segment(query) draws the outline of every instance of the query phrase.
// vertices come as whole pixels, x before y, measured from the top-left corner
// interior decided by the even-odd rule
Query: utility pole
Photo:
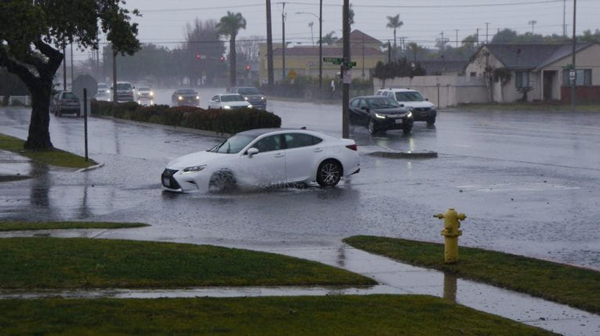
[[[272,38],[271,15],[271,0],[266,0],[267,30],[267,63],[268,81],[268,85],[271,89],[274,84],[273,61],[273,43]]]
[[[71,60],[70,58],[71,66],[71,88],[72,88],[74,80],[74,68],[73,51],[73,44],[72,42],[70,48],[70,52]]]
[[[531,20],[528,22],[529,26],[530,24],[532,28],[531,32],[533,36],[534,33],[534,27],[536,23],[537,25],[537,21],[533,20]]]
[[[67,89],[67,65],[66,61],[67,57],[66,50],[66,45],[64,41],[63,39],[63,41],[63,83],[63,90],[66,91]]]
[[[576,83],[577,79],[576,60],[576,45],[577,41],[576,30],[576,8],[577,0],[572,0],[574,1],[573,16],[573,33],[572,40],[573,38],[572,51],[572,69],[575,73],[575,77],[571,81],[571,106],[572,112],[575,112],[576,104]]]
[[[314,21],[313,23],[312,21],[308,23],[309,28],[310,26],[311,34],[311,43],[314,47],[314,38],[313,29]]]
[[[388,63],[391,63],[392,56],[391,55],[391,42],[388,38]]]
[[[112,47],[113,59],[113,87],[112,85],[113,91],[113,103],[117,103],[118,102],[117,95],[117,52],[114,48],[114,46]]]
[[[563,36],[566,40],[567,34],[566,17],[566,0],[563,0]]]
[[[323,16],[322,10],[323,4],[323,0],[320,0],[319,19],[319,88],[321,91],[322,87],[322,81],[323,83],[322,74],[322,66],[323,62],[322,57],[322,42],[323,44],[322,37],[322,28]]]
[[[456,29],[456,48],[460,47],[459,46],[459,39],[458,34],[459,36],[459,31],[460,30]]]
[[[486,46],[488,43],[488,32],[489,24],[491,23],[487,22],[485,23],[486,27]]]
[[[479,28],[477,28],[476,33],[476,45],[479,46]]]
[[[365,35],[363,35],[362,38],[362,78],[364,81],[365,77]]]
[[[284,2],[281,4],[283,5],[282,14],[282,81],[285,81],[286,77],[286,70],[285,61],[286,52],[285,31],[285,21],[286,17],[285,12],[285,7],[286,3]]]
[[[349,114],[350,85],[351,79],[349,78],[350,74],[350,70],[349,70],[351,58],[350,51],[350,39],[349,6],[349,0],[344,0],[343,13],[343,63],[341,69],[343,81],[342,124],[342,138],[349,138]]]

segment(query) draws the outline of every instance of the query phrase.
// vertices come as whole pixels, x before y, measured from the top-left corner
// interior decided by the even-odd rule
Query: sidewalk
[[[267,248],[248,245],[244,246],[226,246],[281,254],[315,261],[361,274],[374,279],[381,284],[370,288],[334,288],[318,287],[314,288],[286,287],[230,287],[175,289],[171,290],[136,290],[120,289],[85,291],[54,291],[28,292],[0,291],[0,299],[16,298],[31,299],[43,297],[88,298],[182,298],[205,297],[231,297],[328,295],[413,294],[437,296],[478,310],[508,318],[526,324],[542,328],[565,335],[579,336],[600,334],[600,316],[580,310],[527,295],[471,281],[461,279],[436,271],[403,264],[353,248],[340,242],[338,246],[293,248]],[[0,233],[0,238],[42,236],[61,237],[118,238],[119,230],[58,230],[52,231]],[[162,240],[157,236],[145,236],[131,234],[140,229],[127,230],[125,239]],[[183,243],[206,244],[199,241],[179,241]]]

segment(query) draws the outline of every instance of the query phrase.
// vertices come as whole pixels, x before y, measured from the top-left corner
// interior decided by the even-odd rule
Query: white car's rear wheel
[[[332,187],[338,184],[342,176],[343,171],[340,163],[336,161],[332,160],[327,160],[320,164],[317,174],[317,182],[320,186],[325,187]]]

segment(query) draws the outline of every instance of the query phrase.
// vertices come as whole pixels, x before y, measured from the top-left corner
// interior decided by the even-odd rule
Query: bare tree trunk
[[[53,148],[53,144],[51,143],[49,129],[49,123],[50,119],[49,114],[50,101],[52,86],[52,80],[46,80],[34,88],[29,87],[32,97],[32,110],[29,129],[28,137],[24,148],[31,149],[42,149]]]

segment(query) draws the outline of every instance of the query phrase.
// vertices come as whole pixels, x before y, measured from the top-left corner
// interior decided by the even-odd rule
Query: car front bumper
[[[413,108],[412,111],[414,121],[426,121],[430,118],[435,118],[438,112],[434,109],[426,108]]]
[[[184,193],[189,192],[204,191],[208,191],[208,179],[204,177],[207,175],[201,172],[193,173],[185,173],[181,170],[165,168],[161,176],[161,183],[163,190],[174,192]]]
[[[374,118],[376,127],[379,130],[383,130],[402,129],[406,127],[412,127],[414,121],[413,118],[409,118],[403,117],[405,118],[387,118],[383,119],[379,118]]]

